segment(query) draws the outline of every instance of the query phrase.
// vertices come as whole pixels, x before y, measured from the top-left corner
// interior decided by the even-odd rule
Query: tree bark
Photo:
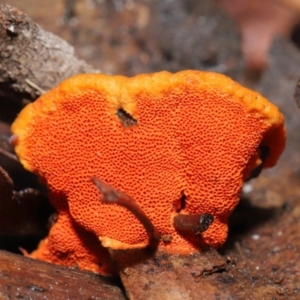
[[[121,290],[112,279],[99,276],[89,272],[83,272],[75,269],[63,267],[24,257],[23,256],[10,253],[4,251],[0,251],[0,263],[1,267],[0,286],[0,299],[55,299],[59,300],[72,299],[86,299],[125,300],[126,298]]]
[[[0,120],[7,122],[12,122],[16,115],[26,102],[35,100],[42,92],[42,90],[47,91],[65,79],[79,73],[98,72],[82,60],[78,59],[74,54],[74,48],[66,42],[53,34],[42,29],[36,24],[26,15],[18,9],[1,3],[0,8],[0,98],[1,107]]]

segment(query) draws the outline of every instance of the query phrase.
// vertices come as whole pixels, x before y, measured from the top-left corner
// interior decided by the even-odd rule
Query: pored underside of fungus
[[[59,213],[58,221],[51,229],[49,237],[34,253],[34,257],[67,264],[75,261],[85,269],[96,269],[86,263],[80,263],[91,242],[73,228],[75,224],[83,231],[100,240],[103,246],[118,249],[145,247],[149,242],[149,236],[139,219],[124,206],[100,201],[101,194],[90,178],[96,178],[130,197],[149,219],[161,237],[159,247],[170,253],[191,253],[201,250],[206,245],[219,248],[227,238],[227,219],[238,202],[243,181],[258,174],[262,168],[274,166],[285,145],[284,119],[278,108],[257,93],[245,88],[223,75],[196,71],[184,71],[174,74],[163,72],[136,76],[132,78],[94,74],[80,75],[67,80],[26,107],[20,114],[11,129],[17,137],[15,144],[16,153],[24,166],[39,175],[48,185],[51,201]],[[63,244],[70,249],[64,251]],[[75,257],[76,248],[80,253]],[[57,250],[57,242],[62,249]]]

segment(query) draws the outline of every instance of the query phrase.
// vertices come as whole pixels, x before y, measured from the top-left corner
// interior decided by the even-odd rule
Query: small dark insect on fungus
[[[119,108],[116,114],[123,125],[124,127],[128,127],[136,125],[137,123],[136,119],[135,119],[128,113],[123,109],[121,108]]]

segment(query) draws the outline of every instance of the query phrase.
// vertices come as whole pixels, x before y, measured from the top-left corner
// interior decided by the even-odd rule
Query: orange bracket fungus
[[[82,268],[108,274],[112,268],[106,248],[125,249],[145,247],[155,241],[158,247],[169,253],[189,254],[197,252],[208,246],[219,247],[226,241],[228,217],[238,203],[243,181],[258,175],[262,168],[274,167],[285,146],[285,136],[284,119],[278,108],[257,93],[245,88],[223,75],[207,72],[184,71],[174,74],[164,72],[136,76],[132,78],[94,74],[79,75],[65,81],[33,103],[24,108],[12,126],[16,153],[24,167],[38,174],[49,188],[51,201],[58,213],[58,219],[50,231],[49,235],[30,256],[67,265],[77,265]]]

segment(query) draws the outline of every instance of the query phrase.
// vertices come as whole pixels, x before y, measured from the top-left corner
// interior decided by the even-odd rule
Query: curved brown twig
[[[143,211],[133,199],[129,196],[122,192],[115,189],[109,185],[92,176],[92,181],[101,193],[103,197],[101,198],[102,202],[107,203],[115,203],[124,207],[130,211],[141,223],[144,227],[147,233],[149,238],[149,242],[151,245],[155,244],[159,241],[161,236],[154,226],[151,221]]]
[[[199,234],[207,230],[214,220],[214,218],[211,214],[205,213],[203,214],[192,215],[186,214],[179,214],[174,217],[173,222],[174,227],[178,230],[182,232],[188,233]]]
[[[13,160],[17,162],[19,162],[19,161],[16,155],[13,154],[8,151],[3,149],[0,147],[0,154],[1,154],[7,157],[12,160]]]

